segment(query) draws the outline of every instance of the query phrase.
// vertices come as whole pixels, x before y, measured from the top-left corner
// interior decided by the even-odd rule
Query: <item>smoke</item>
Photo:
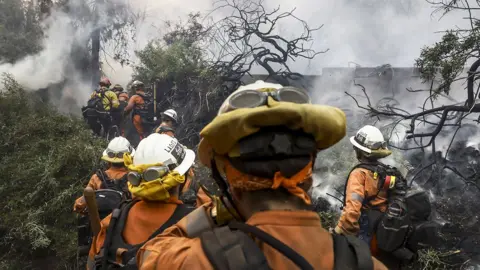
[[[75,29],[72,24],[72,19],[66,14],[62,12],[54,11],[51,16],[44,21],[42,27],[46,29],[45,38],[42,43],[42,50],[37,54],[27,56],[13,64],[4,64],[0,65],[0,73],[8,73],[14,76],[17,81],[25,87],[33,90],[47,87],[51,84],[57,83],[63,80],[65,76],[65,70],[69,63],[73,44],[86,44],[91,30],[92,24],[86,24],[83,28]]]
[[[376,66],[387,63],[393,66],[413,67],[414,59],[418,57],[423,46],[431,44],[440,39],[442,34],[437,32],[468,24],[460,14],[450,13],[440,19],[441,13],[435,13],[431,5],[424,0],[372,0],[354,1],[350,0],[328,1],[301,0],[297,1],[281,0],[265,0],[264,5],[270,10],[280,7],[280,12],[294,10],[294,15],[306,21],[312,28],[323,25],[321,29],[314,32],[312,48],[318,51],[329,49],[328,53],[321,54],[312,60],[302,59],[291,61],[290,65],[294,71],[309,75],[320,75],[324,67],[347,67],[352,62],[365,66]],[[138,27],[135,49],[141,49],[149,40],[163,36],[164,21],[185,19],[188,13],[197,11],[207,15],[213,8],[213,0],[158,1],[150,0],[131,0],[132,5],[139,10],[145,10],[147,20]],[[288,19],[278,24],[277,33],[288,38],[297,36],[302,26],[298,24],[292,24]],[[115,80],[124,81],[132,71],[132,67],[122,67],[111,62],[112,68],[108,69],[108,74]],[[216,18],[229,15],[227,10],[220,10],[210,15]]]
[[[439,17],[431,16],[433,9],[425,0],[388,0],[358,1],[346,0],[321,2],[310,0],[289,1],[285,0],[265,0],[265,6],[270,9],[280,6],[282,12],[296,8],[294,14],[308,23],[311,27],[325,25],[320,30],[314,33],[313,48],[319,51],[330,49],[327,53],[320,55],[313,60],[302,59],[291,63],[292,69],[300,73],[317,75],[322,73],[322,68],[330,66],[347,66],[349,62],[355,62],[368,67],[390,62],[393,66],[411,66],[414,58],[418,56],[421,47],[439,39],[441,35],[433,33],[464,23],[456,14],[448,15],[438,21]],[[84,22],[78,27],[72,27],[73,16],[57,10],[44,22],[45,38],[42,43],[44,49],[37,54],[29,56],[13,64],[0,65],[0,72],[10,72],[21,84],[30,89],[38,89],[60,82],[66,77],[80,79],[70,83],[69,89],[79,95],[73,96],[79,104],[85,101],[90,91],[89,82],[83,81],[69,69],[70,53],[74,45],[85,46],[94,27],[99,27],[91,22]],[[209,13],[213,8],[213,0],[156,1],[152,0],[129,0],[129,4],[135,12],[144,13],[144,19],[136,25],[135,38],[130,41],[129,47],[132,63],[137,62],[133,51],[141,49],[152,39],[159,38],[164,34],[166,21],[185,20],[188,14],[194,12]],[[133,71],[132,66],[123,66],[113,60],[112,54],[102,55],[104,73],[115,83],[119,83],[125,86],[130,81]],[[295,36],[300,26],[292,25],[287,21],[279,24],[277,32],[287,37]],[[213,14],[216,18],[226,15],[220,11]],[[82,1],[71,1],[73,6],[80,6]],[[114,0],[113,2],[123,3],[123,0]],[[114,44],[106,49],[113,50]]]

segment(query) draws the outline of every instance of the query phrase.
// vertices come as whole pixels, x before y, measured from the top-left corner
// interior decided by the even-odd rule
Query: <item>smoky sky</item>
[[[300,59],[289,64],[294,70],[304,74],[321,74],[322,67],[342,67],[351,66],[351,62],[364,66],[376,66],[389,63],[393,66],[409,67],[413,66],[415,58],[419,56],[421,48],[440,40],[444,30],[465,26],[468,22],[462,18],[465,14],[454,12],[442,17],[442,12],[436,12],[432,5],[423,0],[347,0],[327,1],[305,0],[290,1],[284,0],[265,0],[265,6],[270,9],[280,7],[282,12],[295,9],[294,15],[306,21],[311,27],[324,26],[313,34],[313,48],[319,51],[330,49],[327,53],[318,56],[312,60],[306,60]],[[212,9],[214,4],[212,0],[187,0],[181,1],[129,0],[133,7],[146,12],[146,20],[138,27],[136,48],[140,49],[152,38],[161,37],[164,22],[168,20],[185,20],[186,15],[191,12],[200,12],[207,15]],[[294,37],[301,29],[299,24],[291,24],[290,20],[286,20],[278,25],[277,32],[287,37]],[[131,72],[130,68],[122,69],[117,66],[113,68],[121,74],[120,78]],[[217,18],[228,14],[227,9],[223,15],[221,10],[211,15]]]

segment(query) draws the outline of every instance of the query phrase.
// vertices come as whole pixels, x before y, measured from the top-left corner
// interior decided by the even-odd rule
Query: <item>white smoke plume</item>
[[[391,0],[357,1],[346,0],[321,2],[310,0],[289,1],[285,0],[265,0],[266,8],[274,8],[280,5],[282,12],[295,8],[295,15],[303,19],[311,26],[325,25],[314,36],[314,48],[319,51],[329,48],[330,51],[317,57],[313,61],[303,60],[292,63],[293,70],[306,74],[319,75],[324,66],[347,66],[349,62],[355,62],[368,67],[390,62],[394,66],[411,66],[414,58],[418,56],[421,47],[439,39],[442,35],[433,33],[465,22],[458,17],[448,15],[438,21],[439,17],[431,16],[433,10],[425,0]],[[74,30],[70,23],[72,19],[62,12],[56,11],[45,23],[46,36],[43,42],[43,50],[35,55],[29,56],[12,65],[8,64],[0,65],[0,72],[9,72],[22,84],[31,89],[38,89],[60,81],[65,77],[64,68],[69,60],[68,53],[73,43],[85,45],[93,26],[87,23]],[[149,40],[163,36],[164,22],[185,19],[189,12],[209,13],[213,8],[213,0],[158,1],[154,0],[131,0],[127,2],[136,12],[145,12],[145,19],[137,26],[136,39],[132,41],[130,54],[134,63],[135,59],[133,51],[143,48]],[[119,83],[125,86],[130,79],[132,72],[131,66],[123,67],[108,56],[102,59],[104,72],[111,78],[113,83]],[[297,29],[285,23],[279,25],[278,32],[288,37],[295,35]],[[85,94],[78,98],[84,103]],[[214,16],[221,16],[222,12],[216,12]],[[87,86],[90,82],[78,83]],[[90,88],[79,92],[90,92]]]
[[[88,23],[79,29],[75,29],[72,24],[72,19],[66,14],[62,12],[54,11],[51,16],[43,22],[43,26],[46,30],[45,34],[45,38],[42,43],[43,50],[36,54],[27,56],[13,64],[4,64],[0,65],[0,73],[9,73],[14,76],[16,80],[28,89],[38,89],[47,87],[50,84],[60,82],[64,77],[65,66],[70,60],[70,54],[73,44],[86,44],[89,37],[92,25]]]

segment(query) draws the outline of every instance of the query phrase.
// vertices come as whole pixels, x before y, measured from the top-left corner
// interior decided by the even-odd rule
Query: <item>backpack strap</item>
[[[334,270],[352,269],[353,270],[369,270],[374,269],[373,260],[371,256],[370,249],[367,244],[358,238],[350,235],[340,235],[334,234],[332,235],[334,247]]]
[[[112,243],[113,239],[118,229],[119,226],[122,231],[125,224],[127,215],[130,210],[139,200],[132,200],[122,203],[118,209],[113,210],[110,222],[106,232],[106,235],[103,247],[102,248],[103,250],[101,260],[101,265],[103,270],[107,269],[110,250]],[[113,261],[115,261],[116,254],[112,254],[113,256]],[[124,237],[120,235],[120,237]]]
[[[103,189],[108,189],[109,187],[108,182],[107,184],[106,172],[99,169],[100,170],[97,170],[96,174],[97,176],[101,181],[102,182],[101,187]]]
[[[183,204],[179,204],[175,209],[171,216],[163,225],[150,235],[148,239],[144,242],[140,244],[133,246],[135,247],[126,251],[122,254],[122,260],[124,264],[127,264],[131,259],[135,257],[138,250],[145,243],[160,234],[166,229],[177,223],[179,221],[185,216],[192,212],[196,208]]]
[[[266,259],[262,251],[252,239],[246,234],[238,230],[233,231],[227,226],[223,226],[206,231],[200,235],[202,248],[210,262],[216,270],[245,270],[250,269],[269,270],[270,268]]]
[[[342,208],[345,207],[346,203],[347,191],[348,182],[351,174],[355,169],[360,168],[366,169],[373,172],[376,172],[378,167],[379,167],[379,163],[359,163],[351,169],[351,170],[348,174],[344,189],[343,205]],[[364,199],[362,203],[362,206],[366,206],[369,202],[377,197],[381,190],[379,187],[378,193],[373,196]],[[383,185],[384,184],[380,185],[383,186]]]
[[[172,215],[165,223],[150,236],[147,241],[152,239],[162,232],[166,229],[174,225],[181,220],[181,219],[195,210],[195,207],[183,204],[181,204],[177,206]]]
[[[198,237],[204,232],[210,230],[212,230],[214,225],[212,220],[211,218],[207,213],[204,207],[199,207],[193,211],[192,212],[189,216],[187,220],[186,233],[189,238],[193,238]]]
[[[159,128],[159,132],[157,133],[163,133],[170,132],[175,133],[175,130],[173,128],[165,126],[160,126]]]
[[[119,218],[123,208],[119,209],[114,209],[112,213],[111,218],[109,225],[107,229],[106,236],[104,241],[102,258],[101,259],[101,269],[107,269],[108,259],[108,253],[109,247],[111,244],[113,237],[113,232],[115,228],[117,222]]]
[[[228,226],[232,229],[237,229],[245,233],[249,233],[253,235],[260,240],[266,243],[281,253],[297,265],[301,269],[307,270],[314,269],[310,263],[302,256],[287,245],[283,243],[269,234],[265,232],[254,226],[249,225],[245,223],[243,223],[236,221],[231,221]]]

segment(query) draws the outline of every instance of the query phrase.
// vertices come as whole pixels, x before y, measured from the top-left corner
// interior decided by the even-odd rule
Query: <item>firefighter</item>
[[[198,151],[200,161],[211,169],[213,178],[220,188],[220,195],[213,205],[200,207],[176,224],[145,244],[137,254],[137,263],[140,269],[335,269],[386,269],[382,264],[372,258],[367,246],[358,239],[332,235],[323,228],[318,214],[310,209],[311,201],[307,191],[312,185],[312,171],[316,156],[319,150],[328,148],[336,143],[345,135],[346,127],[345,114],[338,108],[310,104],[310,96],[301,89],[258,81],[253,84],[243,86],[227,98],[216,117],[201,132],[201,140]]]
[[[153,127],[154,111],[154,104],[153,97],[145,92],[145,87],[143,82],[137,80],[132,83],[132,89],[136,92],[130,99],[127,106],[125,107],[124,112],[127,113],[131,112],[133,109],[133,116],[132,120],[136,130],[141,140],[147,136],[148,136],[149,132]]]
[[[102,78],[99,84],[99,88],[92,93],[86,107],[82,108],[83,115],[87,122],[90,126],[94,133],[100,136],[103,127],[103,135],[106,136],[110,130],[111,125],[112,121],[111,111],[119,107],[120,104],[118,100],[117,96],[113,91],[109,90],[111,84],[109,78]]]
[[[178,120],[176,111],[172,109],[168,109],[160,115],[162,116],[162,121],[158,128],[154,131],[157,133],[164,134],[166,134],[173,137],[175,134],[175,130],[174,128],[177,123]]]

